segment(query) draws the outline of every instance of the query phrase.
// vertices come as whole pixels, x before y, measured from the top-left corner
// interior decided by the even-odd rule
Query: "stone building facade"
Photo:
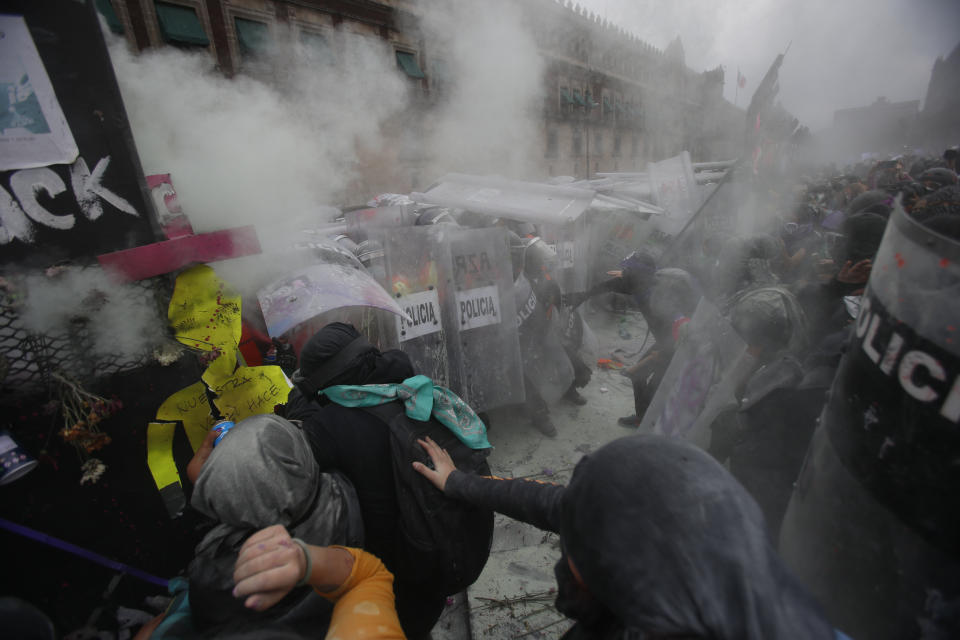
[[[542,146],[542,164],[534,173],[544,177],[563,174],[585,179],[603,172],[645,171],[647,161],[663,159],[687,149],[696,161],[728,159],[737,156],[743,141],[744,112],[723,99],[724,69],[695,72],[686,66],[682,43],[677,39],[662,51],[564,0],[527,0],[518,4],[546,66],[542,81],[543,106],[538,135]],[[443,2],[425,0],[95,0],[113,30],[123,33],[135,51],[164,46],[208,50],[220,71],[229,76],[256,71],[256,57],[280,28],[328,53],[335,61],[340,34],[349,33],[378,39],[392,48],[398,71],[408,79],[417,117],[429,120],[432,107],[441,103],[451,81],[442,72],[443,52],[430,50],[438,45],[426,38],[421,27],[425,11],[443,10]],[[424,158],[399,156],[403,162],[423,166]],[[402,189],[415,180],[406,179],[394,188]],[[418,175],[415,166],[405,175]]]

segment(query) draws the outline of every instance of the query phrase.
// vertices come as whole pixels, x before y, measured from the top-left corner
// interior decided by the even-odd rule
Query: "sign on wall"
[[[0,266],[45,267],[62,260],[92,261],[96,255],[152,243],[157,239],[153,207],[146,197],[145,184],[126,114],[95,10],[90,2],[58,2],[54,0],[3,1],[0,19],[0,101],[6,107],[0,115]]]

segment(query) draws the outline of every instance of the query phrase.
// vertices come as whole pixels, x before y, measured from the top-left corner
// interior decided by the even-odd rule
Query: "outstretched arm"
[[[435,486],[449,496],[530,524],[548,531],[558,532],[560,524],[560,503],[565,487],[557,484],[526,480],[479,476],[458,471],[448,453],[431,440],[417,440],[432,459],[434,470],[418,462],[413,463],[415,469],[423,475]]]

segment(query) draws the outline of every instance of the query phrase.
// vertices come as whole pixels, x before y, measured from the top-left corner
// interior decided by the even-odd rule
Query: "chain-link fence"
[[[21,280],[4,279],[5,288],[0,288],[0,400],[36,393],[50,387],[52,372],[59,371],[79,380],[91,380],[144,366],[153,359],[153,350],[146,339],[143,347],[135,352],[111,353],[96,342],[90,323],[81,309],[71,316],[69,322],[59,324],[55,330],[42,332],[28,326],[23,317],[24,302],[26,294]],[[170,285],[165,278],[154,278],[122,285],[126,294],[157,314],[159,328],[164,326],[166,303],[169,299]],[[160,345],[164,340],[164,335],[157,335],[152,345]]]

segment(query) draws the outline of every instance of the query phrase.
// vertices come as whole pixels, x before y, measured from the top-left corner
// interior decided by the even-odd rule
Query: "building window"
[[[311,63],[322,65],[331,65],[335,63],[335,55],[334,50],[325,36],[319,33],[308,31],[301,31],[299,38],[308,59]]]
[[[155,5],[158,24],[162,38],[168,44],[181,47],[209,47],[209,39],[205,33],[201,22],[194,8],[185,6],[156,1]]]
[[[564,115],[568,115],[572,112],[572,108],[574,104],[574,100],[568,87],[561,86],[559,91],[560,101],[560,112]]]
[[[442,92],[452,85],[453,75],[450,70],[450,67],[446,60],[431,57],[430,66],[431,71],[430,78],[430,82],[431,88]]]
[[[602,121],[606,123],[612,121],[613,112],[613,108],[610,99],[609,95],[603,95],[602,100],[601,112],[602,116]]]
[[[403,70],[405,74],[411,78],[419,80],[424,79],[425,75],[418,65],[415,54],[410,52],[397,50],[395,54],[396,55],[397,67]]]
[[[621,136],[618,132],[614,134],[613,153],[613,157],[619,157],[621,154]]]
[[[583,154],[582,132],[579,130],[575,130],[573,133],[572,144],[572,155],[575,157],[579,157]]]
[[[581,108],[585,106],[586,102],[583,97],[583,95],[580,89],[573,89],[573,100],[576,105]]]
[[[124,29],[122,23],[116,13],[110,1],[111,0],[95,0],[95,5],[100,14],[104,17],[110,30],[117,34],[124,34]]]
[[[556,130],[547,130],[545,157],[550,158],[558,157],[558,136]]]
[[[585,91],[584,98],[587,109],[591,110],[599,104],[594,101],[592,92],[589,89]]]
[[[241,57],[246,58],[255,57],[266,53],[270,42],[269,33],[269,25],[263,22],[238,17],[234,17],[234,21]]]

